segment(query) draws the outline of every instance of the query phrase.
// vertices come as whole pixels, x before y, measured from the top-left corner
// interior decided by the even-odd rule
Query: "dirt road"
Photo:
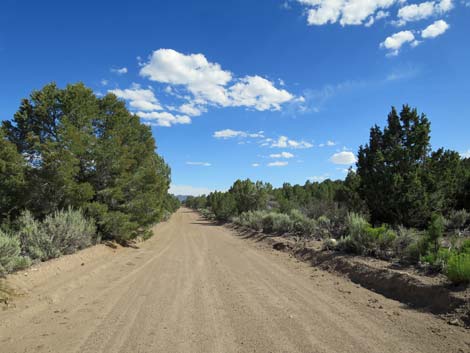
[[[10,278],[9,282],[25,291],[26,295],[15,300],[14,305],[0,312],[0,353],[31,352],[85,353],[92,352],[126,353],[155,352],[201,353],[258,352],[330,352],[334,353],[399,352],[470,352],[470,333],[427,314],[408,309],[401,304],[359,287],[340,277],[310,267],[284,254],[268,249],[259,243],[239,238],[226,229],[201,220],[198,215],[186,209],[180,209],[170,221],[155,227],[156,235],[137,249],[120,249],[113,251],[102,246],[88,249],[78,254],[56,260]]]

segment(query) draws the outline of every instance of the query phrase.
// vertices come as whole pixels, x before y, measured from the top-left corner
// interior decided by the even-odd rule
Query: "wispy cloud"
[[[278,139],[266,138],[262,144],[264,146],[269,146],[273,148],[281,148],[302,149],[308,149],[313,147],[313,144],[309,142],[302,140],[299,141],[291,139],[286,136],[280,136]]]
[[[266,165],[269,167],[283,167],[288,165],[288,162],[286,161],[274,161],[276,162],[271,162]]]
[[[186,164],[192,166],[201,166],[208,167],[212,165],[211,163],[207,162],[191,161],[187,161]]]
[[[216,131],[213,133],[213,137],[217,139],[221,139],[242,138],[264,138],[264,132],[260,131],[256,133],[251,133],[244,131],[235,130],[229,129],[225,129],[223,130]]]
[[[128,69],[125,67],[121,67],[123,68],[111,68],[110,70],[111,72],[116,74],[119,75],[123,75],[127,73],[128,73]]]

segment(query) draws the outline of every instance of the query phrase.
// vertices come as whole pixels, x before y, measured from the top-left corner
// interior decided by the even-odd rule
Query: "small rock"
[[[451,320],[448,322],[450,325],[459,326],[460,324],[459,320],[458,319],[455,319]]]

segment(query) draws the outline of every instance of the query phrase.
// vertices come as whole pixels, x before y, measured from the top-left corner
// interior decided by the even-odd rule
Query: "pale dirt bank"
[[[197,214],[182,208],[168,222],[156,226],[155,236],[135,249],[112,249],[100,246],[49,262],[10,277],[7,283],[23,294],[0,313],[0,353],[31,352],[107,352],[111,353],[168,352],[188,353],[269,352],[329,352],[333,353],[400,352],[470,352],[470,332],[462,328],[451,326],[431,315],[412,310],[397,302],[358,286],[343,278],[300,262],[285,253],[270,250],[254,241],[241,240],[229,230],[202,220]]]

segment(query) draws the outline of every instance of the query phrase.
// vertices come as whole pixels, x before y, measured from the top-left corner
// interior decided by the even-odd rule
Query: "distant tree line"
[[[246,180],[237,180],[227,192],[214,192],[208,195],[187,198],[186,205],[203,211],[205,215],[220,221],[231,221],[243,227],[270,233],[285,234],[294,234],[305,237],[319,237],[331,241],[324,244],[328,247],[365,255],[384,257],[397,257],[402,261],[414,263],[422,262],[440,269],[446,269],[449,277],[456,283],[470,281],[470,239],[468,239],[470,223],[470,159],[461,157],[458,152],[443,149],[431,150],[430,137],[430,123],[426,116],[405,105],[399,114],[394,107],[388,116],[387,125],[382,129],[376,125],[371,129],[369,142],[359,148],[356,169],[351,168],[345,180],[326,180],[322,182],[307,182],[303,185],[284,184],[277,189],[268,184]],[[446,230],[451,235],[443,247],[442,238]]]
[[[385,223],[396,226],[401,225],[411,227],[423,228],[427,226],[433,213],[447,215],[454,210],[465,209],[470,212],[470,159],[461,157],[458,152],[441,148],[431,152],[430,137],[430,123],[424,114],[418,114],[417,110],[405,105],[399,114],[394,107],[388,116],[387,126],[383,129],[375,125],[371,130],[369,143],[359,148],[356,170],[350,169],[345,180],[326,180],[322,182],[307,182],[303,185],[293,185],[286,183],[279,188],[274,188],[269,184],[247,180],[237,180],[227,192],[217,192],[198,197],[191,197],[186,200],[186,205],[195,208],[209,208],[221,221],[248,211],[271,209],[286,213],[293,209],[301,210],[306,215],[314,218],[335,213],[339,208],[367,215],[372,224],[379,225]]]

